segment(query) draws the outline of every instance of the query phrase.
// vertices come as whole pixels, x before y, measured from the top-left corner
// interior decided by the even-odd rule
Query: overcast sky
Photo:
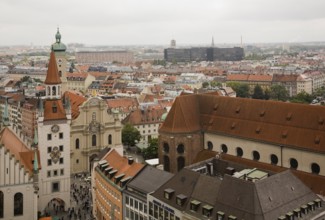
[[[49,45],[55,41],[54,36],[59,25],[63,43],[83,43],[87,45],[119,45],[152,44],[168,45],[171,39],[175,39],[178,44],[210,44],[213,35],[215,44],[232,43],[239,43],[242,35],[244,43],[261,42],[290,42],[325,41],[325,0],[90,0],[0,0],[0,45],[15,45],[20,44]]]

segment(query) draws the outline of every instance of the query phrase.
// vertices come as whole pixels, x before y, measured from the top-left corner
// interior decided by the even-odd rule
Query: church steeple
[[[56,40],[56,43],[60,43],[61,41],[61,35],[59,31],[59,28],[57,28],[57,32],[55,36]]]
[[[61,80],[59,75],[56,61],[55,57],[54,52],[51,52],[46,78],[44,83],[46,84],[46,98],[49,99],[60,99],[61,97]]]

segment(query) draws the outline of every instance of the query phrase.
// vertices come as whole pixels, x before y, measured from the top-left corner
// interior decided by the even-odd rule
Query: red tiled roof
[[[144,165],[140,163],[134,162],[130,165],[129,163],[128,165],[128,158],[124,157],[123,157],[114,149],[112,149],[109,153],[105,155],[103,159],[107,161],[112,168],[118,171],[115,175],[116,176],[121,175],[119,174],[124,174],[126,175],[122,178],[131,177],[132,177],[136,175],[144,166]]]
[[[208,133],[216,133],[246,139],[254,140],[279,145],[289,146],[295,148],[300,148],[325,153],[325,108],[322,106],[316,106],[288,103],[272,101],[239,98],[225,97],[208,94],[199,94],[197,95],[187,95],[177,97],[167,117],[159,132],[174,133],[187,133],[202,130]]]
[[[70,101],[71,107],[71,111],[72,119],[76,119],[79,115],[80,114],[79,107],[81,105],[87,100],[84,96],[78,94],[70,91],[66,91],[63,96],[63,98],[64,98],[68,97]]]
[[[149,109],[143,110],[138,109],[131,112],[130,113],[123,121],[122,123],[124,124],[129,123],[133,125],[147,124],[151,124],[160,123],[162,122],[161,118],[162,116],[166,111],[162,108],[153,108]]]
[[[66,113],[63,104],[61,100],[45,100],[44,103],[44,121],[51,120],[66,119]],[[57,110],[56,112],[53,112],[53,106],[56,106]]]
[[[45,81],[43,82],[46,84],[60,84],[61,82],[61,78],[60,80],[59,74],[55,57],[54,52],[51,52],[50,58],[48,66],[48,69]]]
[[[1,132],[0,135],[0,141],[3,146],[7,149],[8,149],[11,154],[15,156],[15,158],[27,169],[25,170],[29,171],[31,175],[33,172],[33,165],[32,161],[34,160],[34,151],[28,149],[26,145],[8,128],[5,127]],[[39,168],[40,166],[39,151],[38,153],[38,156]]]

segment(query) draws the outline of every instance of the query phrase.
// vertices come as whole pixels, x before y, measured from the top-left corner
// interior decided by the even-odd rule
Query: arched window
[[[177,170],[180,171],[185,165],[185,158],[183,157],[178,157],[177,160]]]
[[[4,216],[4,195],[2,191],[0,191],[0,218],[3,218]]]
[[[56,86],[53,86],[52,89],[52,95],[55,96],[56,94]]]
[[[168,156],[166,154],[164,157],[164,171],[170,172],[170,161]]]
[[[184,145],[183,144],[179,144],[177,147],[177,153],[181,154],[184,153],[185,149]]]
[[[278,164],[278,158],[275,154],[271,154],[270,156],[271,164],[276,165]]]
[[[165,153],[169,153],[169,147],[168,143],[164,142],[163,147],[163,152]]]
[[[253,151],[252,155],[253,153],[253,160],[259,161],[258,160],[260,159],[260,155],[258,151]]]
[[[228,152],[228,148],[227,145],[223,144],[221,145],[221,149],[223,153],[227,153]]]
[[[298,161],[294,158],[291,158],[290,161],[290,168],[295,169],[297,169],[298,165]]]
[[[111,145],[112,143],[112,135],[110,133],[108,136],[108,144]]]
[[[78,149],[79,149],[80,145],[79,147],[79,139],[78,137],[75,141],[75,148]]]
[[[51,89],[49,85],[47,88],[47,95],[50,96],[51,94]]]
[[[14,216],[23,215],[23,194],[21,193],[16,193],[14,196]]]
[[[208,150],[212,150],[213,148],[213,143],[210,141],[208,141],[207,144],[207,148]]]
[[[92,135],[92,146],[96,146],[97,145],[96,140],[96,135]]]
[[[237,147],[236,149],[236,153],[238,157],[242,157],[243,155],[243,151],[241,147]]]
[[[311,166],[311,170],[313,174],[319,174],[320,172],[320,166],[316,163],[312,163]]]

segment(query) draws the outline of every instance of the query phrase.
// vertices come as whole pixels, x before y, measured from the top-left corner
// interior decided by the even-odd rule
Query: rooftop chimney
[[[131,157],[128,157],[128,163],[129,165],[133,164],[134,160],[133,157],[129,156]]]

